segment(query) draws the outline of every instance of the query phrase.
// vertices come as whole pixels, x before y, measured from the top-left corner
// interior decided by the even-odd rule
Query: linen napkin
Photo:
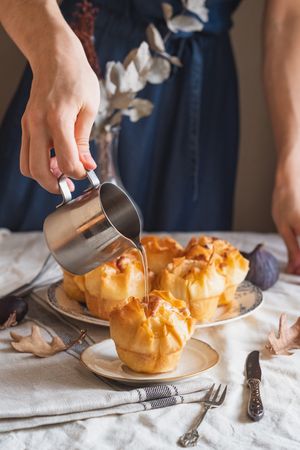
[[[8,230],[4,229],[0,229],[0,298],[23,286],[29,286],[32,280],[36,278],[50,254],[43,236],[41,232],[12,233]],[[47,270],[44,274],[38,281],[43,283],[51,282],[61,277],[61,270],[52,258],[48,262]]]
[[[83,324],[64,318],[58,313],[50,308],[46,302],[46,290],[31,295],[29,302],[29,311],[27,320],[17,326],[17,333],[22,334],[29,334],[32,324],[37,324],[42,327],[44,337],[49,339],[51,335],[59,335],[65,342],[78,336],[81,328],[87,328],[89,337],[81,344],[77,344],[69,350],[47,358],[41,359],[29,354],[18,353],[11,348],[9,330],[0,331],[0,432],[15,430],[65,422],[117,413],[122,414],[166,407],[183,403],[200,401],[212,383],[209,379],[201,377],[187,382],[167,385],[159,385],[135,388],[119,384],[94,375],[80,364],[79,355],[85,348],[94,342],[109,337],[108,329],[91,325]]]

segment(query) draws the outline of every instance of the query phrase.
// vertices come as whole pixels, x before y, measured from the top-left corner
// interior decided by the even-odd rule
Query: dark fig
[[[263,244],[260,244],[255,247],[253,251],[249,253],[241,252],[244,257],[249,260],[250,264],[249,271],[246,278],[248,280],[261,289],[265,290],[269,288],[275,284],[279,277],[280,270],[278,261],[269,251],[265,250]]]
[[[0,328],[8,328],[9,326],[13,326],[20,322],[24,318],[28,311],[28,305],[26,301],[22,298],[13,296],[8,296],[0,299]]]

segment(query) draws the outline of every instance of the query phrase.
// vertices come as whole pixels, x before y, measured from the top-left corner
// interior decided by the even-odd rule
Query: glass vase
[[[98,161],[97,174],[99,179],[101,183],[110,182],[118,186],[126,192],[127,192],[122,182],[119,171],[118,166],[118,147],[119,141],[120,127],[114,127],[109,131],[105,131],[101,132],[99,136],[95,141],[97,148]],[[143,225],[143,217],[141,211],[139,207],[133,199],[131,199],[135,206],[137,210],[141,224],[141,228]]]
[[[108,131],[103,131],[99,136],[96,141],[98,158],[98,163],[97,174],[99,178],[101,183],[106,182],[110,182],[120,187],[125,190],[120,175],[118,167],[118,150],[120,127],[115,127]]]

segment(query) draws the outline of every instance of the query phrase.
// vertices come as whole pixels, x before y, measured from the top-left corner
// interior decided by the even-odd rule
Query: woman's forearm
[[[299,177],[300,163],[300,2],[292,0],[267,0],[264,21],[264,82],[270,113],[277,152],[277,164],[273,194],[272,209],[272,214],[278,230],[286,243],[289,259],[288,272],[300,274],[300,249],[298,239],[300,235],[300,181]]]
[[[20,154],[20,169],[22,174],[36,180],[46,189],[54,193],[59,193],[57,179],[62,173],[73,178],[83,178],[86,174],[86,170],[94,169],[96,165],[89,151],[89,138],[94,119],[98,109],[100,92],[97,78],[88,62],[82,45],[63,17],[55,0],[0,0],[0,20],[9,35],[28,59],[32,69],[33,77],[29,100],[22,118],[22,138]],[[55,148],[55,157],[51,157],[51,148]],[[68,180],[70,188],[74,188],[72,181]]]
[[[299,171],[300,167],[300,2],[292,0],[267,0],[264,21],[264,81],[278,156],[278,177],[285,166]]]
[[[56,0],[0,0],[0,21],[4,28],[11,38],[17,45],[33,67],[48,59],[49,57],[49,52],[54,53],[57,57],[62,52],[66,58],[65,44],[74,46],[78,46],[78,50],[84,52],[79,41],[63,17]]]

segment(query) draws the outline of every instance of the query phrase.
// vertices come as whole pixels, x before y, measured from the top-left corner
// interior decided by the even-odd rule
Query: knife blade
[[[248,416],[254,421],[258,421],[262,418],[264,414],[264,410],[260,394],[261,370],[259,360],[259,351],[252,351],[248,356],[246,360],[246,371],[247,383],[250,389],[250,393],[248,405]]]

